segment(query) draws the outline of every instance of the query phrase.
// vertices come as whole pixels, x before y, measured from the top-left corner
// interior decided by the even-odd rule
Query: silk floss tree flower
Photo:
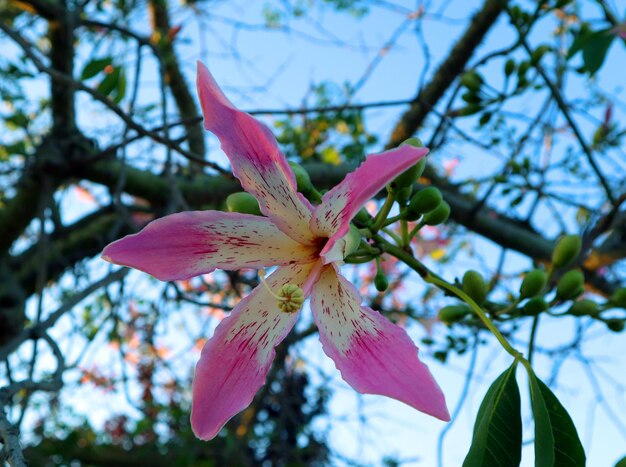
[[[314,206],[298,191],[294,175],[269,129],[248,114],[237,110],[222,92],[207,69],[198,63],[197,85],[206,128],[217,136],[242,187],[257,199],[263,216],[229,212],[209,211],[180,212],[153,221],[137,234],[130,235],[107,246],[102,255],[106,261],[139,269],[163,281],[180,280],[221,269],[231,270],[277,266],[276,270],[237,305],[218,325],[213,336],[204,346],[194,374],[191,422],[196,436],[206,440],[214,438],[229,419],[248,406],[265,380],[275,354],[275,348],[295,325],[303,301],[308,298],[324,351],[333,360],[345,381],[360,393],[386,395],[442,420],[449,420],[444,396],[428,369],[418,358],[418,350],[406,332],[369,307],[361,306],[362,299],[353,285],[338,271],[351,247],[350,221],[362,206],[391,180],[425,156],[428,149],[405,146],[369,157],[340,183],[324,195],[319,205]]]

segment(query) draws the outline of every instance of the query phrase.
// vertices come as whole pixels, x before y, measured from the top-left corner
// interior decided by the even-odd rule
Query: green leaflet
[[[85,66],[82,71],[80,79],[85,80],[89,79],[95,76],[99,73],[103,71],[107,66],[112,64],[112,57],[105,57],[105,58],[90,60]]]
[[[463,467],[515,467],[519,465],[521,459],[522,429],[520,410],[520,396],[515,375],[517,360],[494,381],[488,390],[481,404],[476,419],[471,447],[463,463]]]
[[[531,372],[529,372],[529,380],[532,408],[535,424],[535,466],[540,467],[581,467],[585,465],[586,456],[575,427],[569,415],[557,398],[548,387]]]

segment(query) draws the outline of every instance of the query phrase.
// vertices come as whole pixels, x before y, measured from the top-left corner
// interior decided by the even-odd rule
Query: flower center
[[[277,300],[279,309],[286,313],[293,313],[298,311],[301,307],[305,299],[303,290],[295,284],[284,284],[280,289],[277,294],[273,292],[265,280],[265,271],[260,269],[259,274],[262,283],[269,293]]]

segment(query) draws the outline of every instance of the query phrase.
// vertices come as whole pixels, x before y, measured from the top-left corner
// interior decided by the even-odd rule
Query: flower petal
[[[286,313],[279,311],[276,299],[272,297],[264,286],[260,285],[256,288],[235,307],[231,314],[218,325],[213,336],[204,346],[201,357],[196,367],[193,384],[193,398],[191,422],[194,433],[200,438],[207,440],[214,438],[227,421],[250,404],[255,394],[264,383],[275,354],[274,347],[281,342],[294,325],[297,319],[298,313]],[[286,283],[292,283],[301,286],[309,275],[314,263],[281,267],[266,279],[272,289],[276,290]]]
[[[161,280],[179,280],[210,272],[217,268],[232,270],[246,267],[255,268],[305,262],[309,262],[316,257],[314,247],[300,244],[290,238],[278,229],[268,218],[245,214],[214,211],[190,211],[170,215],[153,221],[137,234],[127,236],[107,246],[101,255],[104,259],[113,263],[132,267],[148,273]]]
[[[331,251],[336,241],[345,235],[349,229],[349,223],[364,203],[375,195],[389,182],[398,175],[416,163],[428,153],[428,148],[418,148],[408,145],[404,145],[398,148],[375,155],[370,155],[357,169],[346,176],[342,182],[337,185],[323,196],[322,203],[315,209],[311,223],[311,230],[319,236],[330,238],[321,252],[322,256]],[[325,262],[330,262],[334,260],[328,257]]]
[[[385,395],[401,401],[421,411],[445,421],[450,420],[443,394],[427,367],[418,359],[418,349],[403,329],[389,321],[377,312],[368,307],[360,306],[361,298],[352,284],[336,272],[334,266],[327,266],[314,287],[311,297],[311,307],[325,353],[333,359],[344,380],[360,393]]]
[[[197,86],[204,117],[204,127],[218,137],[225,153],[229,157],[234,175],[238,178],[243,188],[257,198],[262,212],[269,217],[285,234],[302,243],[312,243],[313,237],[309,229],[309,223],[313,206],[297,191],[295,177],[285,158],[278,148],[275,138],[268,128],[248,114],[237,110],[224,95],[207,69],[202,63],[198,62]]]

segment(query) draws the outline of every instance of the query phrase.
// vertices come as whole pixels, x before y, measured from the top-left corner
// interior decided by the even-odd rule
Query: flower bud
[[[626,308],[626,287],[622,287],[614,292],[611,297],[610,300],[611,304],[621,308]]]
[[[389,283],[387,278],[380,270],[375,276],[374,280],[374,284],[376,288],[379,292],[383,292],[388,289]]]
[[[568,235],[559,239],[553,251],[552,258],[552,263],[555,268],[562,268],[572,263],[578,256],[581,250],[581,238],[576,235]]]
[[[484,302],[487,296],[487,286],[481,274],[473,270],[469,270],[463,275],[462,283],[463,291],[473,299],[478,305]]]
[[[483,79],[479,73],[474,70],[470,70],[462,74],[460,80],[462,85],[468,89],[475,91],[479,90],[483,83]]]
[[[354,221],[355,221],[360,224],[366,225],[371,222],[372,218],[371,216],[365,208],[361,208],[357,213],[355,217],[354,216]]]
[[[308,193],[313,187],[310,177],[307,171],[300,165],[289,160],[289,164],[295,176],[298,191],[304,193]]]
[[[438,225],[444,223],[448,220],[451,210],[448,202],[442,201],[437,208],[431,211],[424,215],[423,222],[427,225],[432,225],[430,226]]]
[[[349,232],[342,238],[345,242],[344,251],[344,257],[349,255],[357,250],[360,245],[361,240],[362,236],[358,229],[355,225],[351,223],[349,228]]]
[[[559,280],[557,284],[556,293],[557,298],[563,300],[568,300],[576,298],[584,292],[584,276],[582,272],[578,270],[571,270],[564,274]]]
[[[625,329],[625,325],[624,320],[619,319],[615,318],[611,318],[613,319],[608,319],[606,322],[607,327],[612,331],[617,333],[621,332]]]
[[[533,316],[545,311],[548,309],[548,305],[543,297],[534,297],[529,300],[523,307],[523,313],[526,315],[531,315]]]
[[[261,215],[261,213],[258,202],[254,196],[246,192],[236,192],[228,196],[226,200],[226,205],[229,212],[233,212],[257,215]]]
[[[396,177],[389,185],[392,190],[405,187],[410,186],[421,176],[424,171],[426,164],[425,158],[422,158],[419,162],[409,168],[401,174]],[[409,139],[402,144],[418,147],[423,147],[420,141],[420,146],[416,144],[412,144],[408,143]],[[410,140],[414,139],[418,141],[417,138],[411,138]]]
[[[472,313],[472,311],[470,307],[464,304],[458,305],[452,305],[446,306],[440,309],[438,313],[438,317],[440,321],[448,325],[457,322],[461,321],[464,317]]]
[[[400,204],[404,205],[411,195],[413,190],[412,186],[408,186],[399,189],[395,191],[394,196],[397,202],[402,203]]]
[[[568,313],[574,316],[583,316],[587,315],[594,316],[598,313],[597,312],[598,305],[595,301],[587,299],[584,299],[574,302],[568,311]]]
[[[409,212],[421,215],[432,211],[438,207],[443,201],[442,194],[438,188],[431,186],[419,191],[413,195],[408,207]]]
[[[506,76],[509,76],[515,71],[516,65],[515,61],[512,59],[508,59],[505,64],[504,71]]]
[[[547,283],[547,275],[543,270],[539,269],[534,269],[526,274],[524,278],[520,287],[520,299],[528,298],[533,297],[541,293]]]

